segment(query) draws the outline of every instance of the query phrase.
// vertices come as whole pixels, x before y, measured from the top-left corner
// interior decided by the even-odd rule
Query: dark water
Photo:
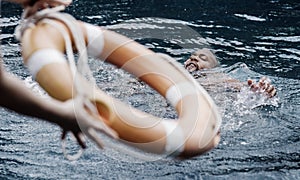
[[[118,1],[93,1],[76,1],[66,10],[77,18],[95,24],[101,25],[131,37],[157,52],[163,52],[172,56],[182,63],[189,54],[198,48],[208,46],[214,50],[221,64],[218,71],[244,82],[248,77],[256,79],[263,75],[268,76],[278,89],[278,95],[274,101],[267,100],[265,105],[249,104],[249,99],[243,99],[248,94],[229,92],[215,91],[211,90],[214,98],[221,109],[223,114],[222,139],[219,146],[208,154],[185,161],[178,161],[162,159],[157,161],[135,162],[132,158],[109,149],[100,152],[92,143],[79,161],[70,162],[63,158],[59,140],[60,132],[59,128],[30,118],[20,116],[2,109],[0,125],[0,177],[7,179],[155,179],[294,179],[300,179],[300,124],[299,120],[300,96],[300,75],[299,71],[300,55],[300,5],[298,1],[282,1],[278,0],[260,1],[168,1],[141,0],[137,1],[122,0]],[[134,79],[129,75],[107,64],[92,62],[92,68],[100,88],[112,95],[138,108],[161,117],[177,117],[174,112],[163,99],[142,83]],[[21,61],[19,43],[13,38],[13,30],[19,21],[21,9],[15,6],[2,2],[1,13],[2,44],[1,48],[4,58],[6,69],[20,77],[35,90],[39,92]]]

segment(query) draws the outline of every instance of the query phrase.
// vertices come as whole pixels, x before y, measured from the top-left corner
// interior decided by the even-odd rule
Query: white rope
[[[76,90],[77,96],[80,96],[83,101],[80,101],[83,112],[86,107],[94,114],[99,115],[97,109],[93,103],[88,99],[88,95],[83,86],[81,87],[80,78],[76,78],[77,73],[85,77],[93,86],[96,82],[88,65],[87,52],[84,39],[83,34],[80,30],[75,19],[70,15],[59,12],[64,10],[65,6],[59,6],[54,8],[41,10],[32,16],[25,18],[27,15],[27,11],[25,10],[22,16],[21,24],[16,28],[16,37],[20,40],[25,30],[30,27],[34,26],[37,22],[41,21],[45,23],[49,24],[55,27],[59,30],[63,37],[65,41],[66,51],[67,57],[71,70],[74,80],[74,86]],[[213,134],[216,134],[221,124],[221,118],[219,114],[215,109],[216,106],[207,93],[196,81],[194,78],[193,79],[181,65],[172,58],[164,54],[159,54],[160,57],[168,62],[175,68],[184,75],[185,78],[194,85],[196,89],[204,95],[206,100],[211,107],[212,111],[210,112],[215,116],[217,123]],[[73,49],[72,42],[70,38],[69,34],[56,20],[63,22],[69,29],[73,37],[74,43],[79,55],[78,61],[76,66]],[[63,139],[62,145],[63,151],[66,158],[70,160],[75,160],[79,158],[82,150],[80,149],[78,153],[73,156],[69,155],[66,151],[65,143]],[[104,123],[101,121],[105,133],[109,135],[114,136],[112,134]],[[87,132],[82,132],[92,139],[93,139],[88,128]],[[140,153],[135,153],[130,151],[125,153],[137,156]],[[115,147],[110,142],[108,146]],[[128,151],[123,149],[122,152]],[[139,157],[147,157],[142,155]]]
[[[87,62],[88,60],[85,42],[84,39],[83,34],[78,26],[76,19],[70,15],[65,13],[59,12],[66,8],[63,6],[59,6],[57,7],[44,9],[40,11],[29,17],[27,17],[28,9],[26,9],[22,15],[21,23],[15,30],[17,39],[20,40],[23,34],[26,29],[35,26],[36,22],[41,22],[49,24],[57,28],[60,32],[65,40],[65,44],[67,57],[73,78],[73,81],[76,92],[76,96],[82,98],[75,98],[75,102],[77,107],[79,102],[81,107],[76,109],[80,111],[85,111],[87,108],[93,115],[99,116],[99,112],[93,103],[89,100],[87,92],[82,84],[81,86],[80,77],[81,75],[88,80],[90,84],[94,85],[97,83],[93,77]],[[65,139],[62,139],[62,144],[63,153],[66,158],[70,160],[74,160],[78,159],[81,155],[83,151],[81,147],[76,155],[68,155],[66,148],[66,144]],[[73,37],[74,43],[79,55],[78,61],[76,66],[72,43],[69,34],[61,25],[57,20],[63,22],[69,29]],[[97,142],[98,146],[101,146],[99,140],[95,140],[95,133],[93,134],[90,133],[92,129],[87,127],[86,131],[81,131],[91,139]],[[102,130],[107,134],[113,137],[115,137],[114,133],[110,130],[104,122],[100,121],[101,122]],[[81,101],[76,101],[76,99],[81,99]],[[77,112],[83,114],[85,113],[79,112]]]

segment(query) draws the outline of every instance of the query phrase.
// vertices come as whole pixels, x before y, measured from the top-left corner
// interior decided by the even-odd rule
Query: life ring
[[[84,80],[81,84],[89,96],[90,100],[96,103],[101,118],[113,129],[117,132],[121,140],[126,143],[151,153],[164,154],[184,157],[188,157],[198,155],[208,151],[216,146],[220,139],[219,130],[221,123],[221,118],[216,105],[207,93],[187,72],[183,67],[166,55],[159,55],[154,53],[144,54],[139,53],[140,46],[136,46],[137,43],[126,45],[126,49],[118,48],[118,51],[123,51],[121,54],[128,57],[118,61],[108,60],[106,61],[117,66],[134,75],[146,83],[167,99],[176,110],[179,118],[176,120],[167,120],[156,117],[131,107],[108,95],[99,89],[92,86]],[[62,18],[59,20],[64,21],[60,14],[50,12],[53,14],[50,18]],[[51,15],[47,12],[37,17],[43,19]],[[25,32],[28,25],[23,27],[21,32]],[[52,70],[50,73],[56,74]],[[40,69],[40,64],[37,68]],[[54,58],[50,57],[50,60]]]
[[[221,119],[217,107],[204,89],[176,62],[166,55],[160,55],[156,54],[154,58],[152,54],[147,58],[143,57],[142,59],[130,60],[130,62],[124,62],[118,66],[139,78],[153,88],[165,98],[169,101],[172,106],[176,109],[179,118],[176,120],[168,120],[159,118],[131,107],[99,90],[92,92],[93,96],[92,100],[98,104],[99,112],[108,125],[118,133],[121,140],[127,144],[137,147],[148,152],[159,154],[165,154],[174,156],[189,157],[201,154],[217,146],[220,139],[219,130],[221,123]]]

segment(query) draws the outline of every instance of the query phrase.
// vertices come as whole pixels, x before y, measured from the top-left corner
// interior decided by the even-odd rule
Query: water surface
[[[275,101],[268,100],[258,104],[247,104],[252,100],[245,98],[245,92],[222,91],[222,88],[207,88],[222,111],[223,119],[222,130],[222,139],[219,146],[209,153],[189,160],[181,161],[163,159],[156,161],[135,161],[130,157],[110,149],[99,151],[93,144],[89,143],[89,148],[77,162],[70,162],[63,158],[59,140],[61,129],[47,123],[30,118],[21,116],[3,109],[0,110],[0,177],[6,179],[155,179],[283,179],[300,179],[300,173],[300,112],[300,76],[299,72],[300,52],[300,7],[298,1],[289,1],[271,0],[262,2],[256,1],[187,1],[121,0],[112,2],[100,0],[90,1],[77,1],[66,10],[77,18],[124,34],[142,43],[147,47],[157,52],[167,53],[181,63],[197,48],[208,47],[214,50],[222,66],[215,70],[243,82],[249,78],[258,79],[263,75],[268,76],[279,90]],[[109,94],[133,106],[160,117],[175,118],[176,114],[169,104],[147,86],[126,73],[102,62],[92,62],[91,66],[99,86]],[[1,47],[7,71],[16,74],[36,92],[45,96],[34,83],[22,63],[19,44],[13,37],[14,27],[19,23],[21,8],[1,1]]]

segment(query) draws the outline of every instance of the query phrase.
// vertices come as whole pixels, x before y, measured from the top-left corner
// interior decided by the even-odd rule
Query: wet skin
[[[209,49],[205,48],[198,50],[194,53],[184,62],[184,66],[189,72],[200,71],[206,69],[210,69],[215,67],[219,64],[215,56]],[[275,96],[277,92],[276,88],[272,85],[270,79],[267,78],[263,76],[259,81],[257,84],[254,80],[250,79],[247,82],[247,84],[253,92],[260,93],[262,93],[271,98]]]
[[[210,69],[215,67],[219,64],[215,56],[209,49],[205,48],[197,51],[190,56],[188,60],[185,61],[184,65],[186,69],[190,72],[197,71],[195,70]]]

